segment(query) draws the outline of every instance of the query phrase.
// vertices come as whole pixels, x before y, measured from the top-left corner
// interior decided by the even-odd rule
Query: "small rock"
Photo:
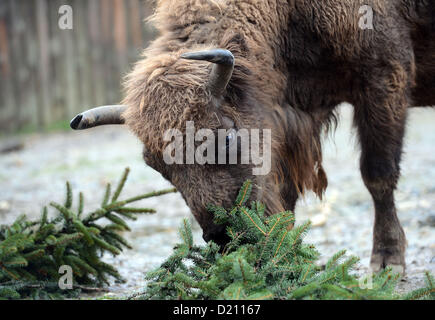
[[[0,213],[6,213],[10,211],[11,207],[10,203],[7,201],[0,201]]]
[[[320,227],[325,225],[327,221],[327,216],[324,214],[319,214],[317,215],[316,215],[310,219],[313,227]]]
[[[432,215],[422,221],[419,221],[419,225],[422,226],[428,226],[434,228],[435,228],[435,215]]]
[[[6,141],[0,143],[0,154],[4,154],[18,151],[22,150],[24,147],[24,145],[23,141],[16,139],[10,139]]]

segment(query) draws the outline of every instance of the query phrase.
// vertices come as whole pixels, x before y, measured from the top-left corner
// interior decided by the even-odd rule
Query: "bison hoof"
[[[393,272],[402,275],[400,276],[405,276],[405,269],[406,271],[405,263],[403,257],[399,256],[387,256],[380,254],[373,254],[371,259],[370,266],[371,271],[377,273],[386,268],[387,267],[391,267]]]

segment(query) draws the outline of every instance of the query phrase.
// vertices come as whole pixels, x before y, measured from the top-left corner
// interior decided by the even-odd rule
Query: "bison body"
[[[159,0],[152,20],[161,35],[145,50],[143,59],[139,61],[125,82],[126,96],[124,103],[128,108],[123,117],[126,123],[144,144],[144,160],[178,188],[204,231],[204,239],[226,244],[225,226],[216,226],[206,208],[209,203],[230,207],[242,182],[251,178],[255,185],[253,196],[267,205],[269,214],[284,210],[294,210],[297,199],[310,189],[321,197],[328,183],[322,165],[321,134],[337,121],[334,112],[339,103],[348,102],[354,106],[355,122],[361,146],[361,170],[363,179],[374,200],[375,210],[374,242],[371,263],[373,269],[378,270],[388,265],[404,271],[405,236],[396,214],[394,195],[400,173],[400,163],[408,106],[435,105],[435,5],[433,1],[393,0],[321,0]],[[162,134],[171,128],[184,129],[186,121],[194,121],[197,128],[226,129],[256,128],[272,130],[272,171],[267,176],[252,176],[251,165],[167,165],[163,160],[163,151],[167,145]],[[234,69],[222,92],[216,93],[210,83],[217,59],[194,61],[179,58],[184,54],[217,48],[229,50],[235,58]],[[365,12],[373,13],[373,28],[361,26],[362,6],[367,6]]]

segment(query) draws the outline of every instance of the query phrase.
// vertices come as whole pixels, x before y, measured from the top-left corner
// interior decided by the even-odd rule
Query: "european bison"
[[[351,0],[159,0],[152,20],[161,34],[145,51],[143,59],[139,61],[125,82],[126,96],[122,106],[91,110],[76,117],[70,125],[77,130],[104,124],[126,123],[144,144],[144,158],[146,163],[158,171],[178,188],[204,231],[204,239],[224,244],[227,240],[224,227],[215,225],[206,207],[210,203],[225,206],[231,205],[239,188],[245,180],[252,179],[255,186],[253,196],[267,205],[269,214],[284,210],[294,210],[297,199],[310,189],[320,197],[327,186],[327,178],[322,166],[321,134],[333,126],[337,119],[334,114],[337,105],[345,101],[354,105],[354,122],[358,131],[361,148],[361,170],[363,179],[374,200],[375,220],[371,267],[376,271],[389,265],[401,272],[405,271],[405,235],[396,213],[394,194],[400,174],[400,163],[408,106],[435,105],[435,2],[430,0]],[[195,128],[222,129],[237,131],[243,128],[272,129],[272,172],[259,177],[252,174],[252,164],[222,165],[215,164],[169,165],[163,160],[168,141],[163,136],[168,129],[178,129],[184,132],[188,121],[194,121]],[[228,133],[227,144],[233,144],[234,137]],[[373,28],[365,26],[373,16]]]

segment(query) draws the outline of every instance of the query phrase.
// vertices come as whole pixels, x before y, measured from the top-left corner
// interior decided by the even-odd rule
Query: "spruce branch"
[[[88,291],[99,291],[104,284],[108,284],[111,276],[119,281],[124,281],[115,268],[101,260],[102,255],[107,252],[118,255],[126,248],[132,248],[120,232],[131,230],[125,220],[136,220],[138,215],[156,213],[154,209],[129,207],[125,206],[141,200],[176,192],[175,189],[156,191],[124,200],[118,200],[125,186],[130,170],[126,169],[112,196],[110,184],[105,188],[104,197],[101,208],[86,215],[86,218],[80,218],[84,211],[84,195],[79,193],[77,209],[73,209],[73,193],[70,182],[66,182],[66,196],[63,205],[52,201],[49,206],[57,212],[57,217],[49,219],[47,206],[43,208],[41,218],[37,221],[28,221],[25,215],[19,217],[10,225],[0,226],[0,299],[34,298],[43,299],[70,297],[81,290]],[[63,265],[68,265],[73,269],[74,277],[74,292],[67,292],[60,290],[57,284],[60,276],[58,268]],[[102,219],[107,219],[111,224],[101,224]]]
[[[304,243],[304,239],[311,227],[310,221],[296,226],[293,213],[287,212],[278,213],[269,217],[265,216],[265,207],[257,202],[252,202],[250,207],[246,206],[253,185],[248,181],[243,186],[232,209],[227,210],[216,206],[208,206],[209,211],[215,215],[215,223],[225,225],[230,241],[223,249],[211,241],[204,247],[195,246],[192,241],[191,228],[187,220],[183,221],[179,231],[182,242],[174,248],[174,252],[159,268],[147,274],[148,283],[142,293],[133,295],[130,299],[231,299],[336,299],[355,300],[378,299],[411,299],[434,298],[433,276],[427,273],[427,287],[404,296],[398,295],[394,290],[399,277],[388,269],[373,276],[373,288],[366,288],[360,285],[360,279],[352,272],[359,259],[353,256],[347,257],[345,249],[332,256],[323,269],[318,265],[319,253],[313,245]]]

